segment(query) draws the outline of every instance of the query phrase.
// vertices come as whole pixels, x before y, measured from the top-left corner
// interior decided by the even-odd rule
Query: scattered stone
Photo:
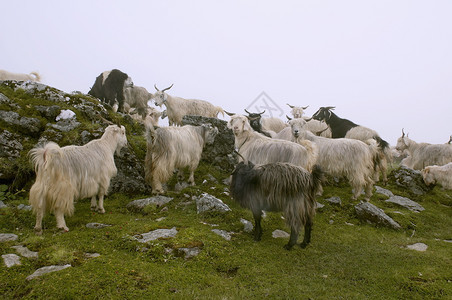
[[[412,211],[417,212],[423,211],[425,210],[421,205],[416,202],[409,199],[405,197],[399,196],[392,196],[388,199],[384,201],[386,202],[393,203],[404,207]]]
[[[368,202],[362,202],[355,206],[355,210],[357,214],[359,219],[379,225],[386,226],[395,229],[400,229],[401,227],[400,225],[387,215],[385,214],[383,210]]]
[[[2,257],[6,266],[9,268],[16,265],[21,265],[20,258],[18,255],[14,254],[4,254],[6,255],[2,255]]]
[[[275,238],[287,238],[291,235],[290,234],[282,230],[276,230],[272,232],[272,237]]]
[[[229,205],[224,204],[223,201],[213,196],[206,193],[204,193],[198,198],[196,198],[197,212],[198,214],[207,211],[217,211],[224,212],[231,211],[231,209],[227,206]]]
[[[206,176],[208,181],[213,182],[211,183],[216,183],[218,182],[216,178],[212,175],[211,174],[207,174]]]
[[[8,206],[6,205],[5,205],[3,201],[0,200],[0,209],[5,208]]]
[[[186,188],[190,186],[190,184],[184,181],[185,182],[177,182],[175,185],[174,190],[177,192],[179,192]]]
[[[49,273],[58,271],[71,267],[70,263],[65,265],[56,265],[48,266],[37,269],[34,273],[30,275],[25,279],[30,280],[43,275]]]
[[[391,171],[390,177],[394,177],[394,180],[397,185],[406,189],[412,193],[416,195],[421,195],[425,194],[433,189],[433,185],[429,187],[424,182],[420,171],[411,169],[402,165],[398,169]]]
[[[443,240],[443,241],[448,243],[452,243],[452,240]]]
[[[178,232],[174,226],[173,228],[169,229],[159,229],[138,235],[136,235],[133,237],[139,241],[139,242],[144,243],[161,238],[171,238],[175,236]]]
[[[426,251],[428,247],[426,244],[422,243],[416,243],[412,245],[408,245],[407,248],[407,249],[414,250],[422,252]]]
[[[168,203],[174,199],[172,198],[159,195],[153,197],[142,199],[135,200],[129,203],[128,203],[126,207],[130,210],[141,210],[145,207],[149,205],[154,205],[158,207],[162,206]]]
[[[98,253],[86,253],[84,254],[85,258],[89,259],[94,258],[96,258],[100,256],[100,254]]]
[[[197,247],[193,247],[195,248],[178,248],[178,251],[183,253],[186,256],[183,258],[188,259],[189,259],[196,256],[200,254],[201,249]]]
[[[386,195],[384,196],[391,197],[395,195],[389,190],[383,188],[379,186],[375,186],[376,191],[374,192],[381,194]]]
[[[111,226],[111,225],[104,224],[100,223],[89,223],[85,225],[87,226],[85,227],[92,229],[99,229]]]
[[[230,239],[231,241],[231,234],[224,230],[214,229],[212,229],[212,233],[213,232],[218,235],[219,235],[224,238],[224,239],[229,241]]]
[[[249,221],[245,219],[241,218],[240,221],[244,226],[244,231],[247,232],[252,232],[253,228],[253,224]]]
[[[22,256],[28,258],[38,258],[38,252],[35,252],[30,250],[26,247],[21,245],[16,245],[18,246],[14,246],[10,247],[13,248]]]
[[[0,233],[0,242],[15,241],[18,239],[18,236],[15,234],[4,233]]]
[[[165,217],[161,217],[155,220],[158,222],[162,221],[167,218]]]
[[[316,209],[322,209],[325,205],[322,204],[318,202],[316,202]]]
[[[341,206],[341,198],[339,197],[334,196],[336,197],[332,197],[324,200],[326,201],[330,202],[329,203]]]
[[[32,207],[30,205],[20,204],[17,206],[17,209],[21,210],[30,211],[32,210]]]

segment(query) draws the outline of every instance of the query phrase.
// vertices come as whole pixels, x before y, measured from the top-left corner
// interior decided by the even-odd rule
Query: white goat
[[[408,138],[402,129],[402,135],[397,141],[396,149],[401,152],[407,150],[409,156],[400,163],[412,169],[421,170],[428,166],[436,165],[441,166],[446,164],[452,161],[452,149],[451,145],[447,144],[440,144],[418,143]]]
[[[172,87],[172,84],[171,86],[160,91],[156,86],[154,86],[157,91],[153,96],[156,105],[161,106],[165,103],[168,118],[169,120],[169,125],[182,125],[182,120],[183,116],[188,115],[195,115],[207,117],[216,118],[218,113],[222,113],[224,117],[224,112],[222,108],[214,105],[206,101],[202,100],[190,99],[186,99],[179,97],[173,97],[164,92]]]
[[[137,113],[142,116],[143,121],[145,119],[147,114],[148,102],[153,96],[153,94],[148,92],[145,87],[136,86],[133,86],[124,88],[124,94],[125,98],[124,103],[124,111],[129,114],[131,108],[135,108]]]
[[[309,105],[304,107],[287,104],[291,109],[291,113],[294,119],[295,118],[303,118],[304,110],[306,110],[309,106]]]
[[[333,139],[317,136],[311,132],[304,129],[305,119],[292,119],[289,123],[291,126],[292,134],[294,139],[308,140],[314,143],[318,146],[319,152],[317,163],[326,174],[339,177],[346,177],[353,189],[353,195],[352,199],[356,200],[359,196],[364,188],[365,192],[365,200],[369,201],[372,194],[373,184],[373,178],[375,171],[375,164],[378,160],[378,148],[375,140],[369,140],[369,145],[363,142],[358,140],[343,138]]]
[[[252,129],[246,116],[240,115],[233,115],[228,123],[228,128],[232,129],[235,136],[235,145],[240,155],[255,164],[263,164],[277,162],[288,162],[303,167],[310,172],[317,158],[318,152],[316,145],[308,141],[299,144],[288,141],[268,138],[257,132]]]
[[[109,187],[111,178],[117,174],[114,158],[114,153],[119,154],[121,148],[128,144],[124,126],[111,125],[106,128],[104,133],[100,139],[93,140],[83,146],[77,146],[71,145],[60,148],[56,143],[50,142],[43,146],[34,148],[29,152],[36,172],[36,181],[31,188],[29,201],[36,216],[36,224],[34,228],[37,234],[42,234],[42,219],[46,211],[54,212],[58,228],[68,231],[64,217],[66,215],[71,216],[74,211],[74,200],[91,197],[91,209],[104,213],[103,201]],[[99,199],[97,206],[96,195]]]
[[[154,194],[163,193],[162,184],[168,181],[176,168],[180,168],[189,167],[190,175],[188,180],[189,184],[194,185],[194,172],[198,166],[204,146],[213,143],[218,132],[217,128],[206,125],[198,126],[184,125],[186,126],[178,127],[173,126],[157,128],[155,131],[153,127],[146,127],[147,151],[145,161],[145,179],[151,186]]]
[[[422,171],[423,179],[426,185],[434,184],[438,183],[444,188],[442,189],[447,189],[452,190],[452,162],[448,163],[448,164],[441,166],[434,165],[425,167]]]
[[[323,122],[310,118],[300,118],[305,120],[306,124],[304,125],[304,129],[309,131],[315,134],[315,135],[322,136],[327,138],[331,138],[332,136],[331,130],[327,124]],[[291,118],[286,115],[286,117],[290,123]],[[293,119],[301,119],[299,118],[293,117],[295,118]]]
[[[19,73],[15,73],[4,70],[0,70],[0,80],[7,80],[26,81],[31,81],[40,82],[41,78],[40,74],[37,72],[32,72],[29,74]]]

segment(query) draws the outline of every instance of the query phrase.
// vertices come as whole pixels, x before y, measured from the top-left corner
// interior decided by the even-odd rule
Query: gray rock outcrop
[[[401,227],[400,225],[387,215],[385,213],[383,210],[368,202],[362,202],[355,206],[355,210],[358,218],[364,221],[372,223],[377,225],[389,227],[395,229],[400,229]]]
[[[71,267],[70,263],[65,265],[54,265],[50,266],[42,267],[38,269],[32,274],[25,278],[28,280],[31,280],[35,278],[43,275],[49,273],[63,270],[64,269]]]
[[[228,205],[227,205],[221,200],[209,194],[205,193],[204,192],[201,196],[196,198],[197,212],[198,214],[201,213],[208,211],[217,211],[224,212],[231,211],[231,210]]]

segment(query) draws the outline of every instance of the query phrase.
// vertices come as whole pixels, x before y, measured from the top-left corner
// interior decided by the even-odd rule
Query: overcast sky
[[[268,102],[275,117],[290,112],[286,104],[309,106],[305,113],[310,116],[321,106],[335,106],[337,115],[373,129],[394,146],[402,128],[417,142],[446,143],[452,133],[452,0],[408,0],[254,1],[59,1],[10,1],[0,0],[2,15],[0,19],[0,69],[25,73],[37,70],[43,77],[43,83],[67,92],[76,91],[87,93],[100,72],[117,68],[130,75],[136,85],[143,86],[153,93],[155,83],[160,89],[175,83],[169,94],[177,96],[207,100],[232,112],[241,113],[248,107],[255,111]]]

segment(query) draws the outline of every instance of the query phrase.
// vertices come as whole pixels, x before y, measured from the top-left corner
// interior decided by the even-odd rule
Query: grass
[[[382,208],[404,227],[397,231],[360,222],[355,216],[353,206],[358,203],[350,200],[351,188],[343,183],[326,186],[324,196],[317,199],[326,206],[319,210],[315,220],[312,242],[306,249],[294,248],[291,252],[283,249],[286,239],[273,239],[270,234],[277,229],[287,230],[279,213],[268,213],[263,222],[264,235],[261,242],[253,241],[252,234],[244,232],[239,218],[252,219],[250,212],[241,208],[224,193],[226,186],[221,183],[227,175],[206,164],[202,164],[197,172],[197,186],[187,188],[179,193],[169,191],[168,195],[175,198],[166,208],[151,207],[141,212],[129,212],[125,207],[132,199],[125,195],[115,194],[108,197],[105,206],[107,211],[104,215],[90,212],[88,199],[77,202],[75,215],[66,219],[70,232],[62,233],[56,229],[54,217],[49,215],[44,218],[44,236],[35,236],[33,232],[34,218],[31,212],[16,209],[18,204],[27,202],[27,195],[18,195],[4,201],[10,206],[0,211],[0,232],[19,234],[19,241],[0,244],[0,254],[15,253],[11,245],[22,244],[39,253],[38,260],[21,258],[22,265],[7,268],[3,265],[0,269],[0,292],[4,299],[33,298],[58,299],[127,299],[136,298],[243,299],[280,298],[313,299],[452,299],[452,244],[443,240],[452,239],[452,193],[435,188],[431,194],[415,199],[427,209],[419,214],[385,203],[385,196],[373,195],[371,202]],[[216,213],[196,214],[196,206],[190,197],[207,191],[221,199],[231,207],[232,211],[225,214]],[[175,238],[153,241],[146,244],[137,243],[132,237],[155,229],[177,227],[178,233]],[[30,281],[24,279],[38,268],[53,264],[72,264],[71,268],[48,274]],[[186,259],[176,250],[183,247],[199,247],[202,251],[194,258]],[[235,232],[231,241],[227,241],[212,232],[213,227]],[[420,241],[430,246],[426,252],[409,251],[406,246]],[[91,221],[113,225],[102,229],[88,229],[85,225]],[[327,203],[324,199],[332,196],[342,197],[341,207]],[[212,174],[218,181],[200,184]],[[86,258],[85,253],[100,253],[98,258]],[[390,185],[390,189],[396,194],[404,192]]]

